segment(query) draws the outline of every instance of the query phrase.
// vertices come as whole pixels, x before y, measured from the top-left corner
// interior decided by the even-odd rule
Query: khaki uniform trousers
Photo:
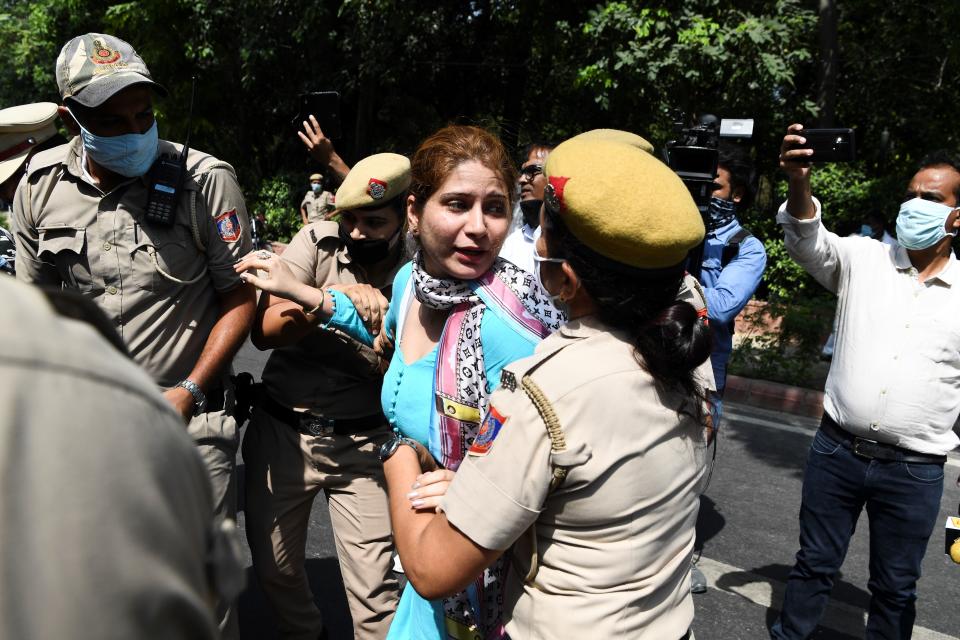
[[[316,640],[323,627],[322,617],[313,599],[305,569],[305,550],[309,517],[314,498],[321,489],[326,494],[343,579],[357,640],[384,639],[399,601],[399,584],[391,569],[393,546],[388,503],[378,449],[391,436],[386,423],[383,428],[352,435],[306,436],[256,407],[243,442],[246,495],[246,533],[258,579],[279,618],[279,628],[282,638]]]
[[[236,520],[237,511],[236,464],[236,455],[239,444],[239,435],[235,419],[224,411],[214,411],[194,416],[187,426],[187,432],[194,441],[206,467],[211,482],[214,510],[214,526],[218,529],[226,518]],[[216,612],[223,640],[235,640],[239,638],[239,627],[236,603],[217,602]],[[232,391],[228,401],[232,407]]]

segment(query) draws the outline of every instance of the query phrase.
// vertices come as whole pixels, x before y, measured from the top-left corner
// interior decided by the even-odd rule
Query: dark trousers
[[[821,429],[816,434],[808,455],[803,484],[800,517],[800,550],[788,579],[782,611],[770,631],[773,639],[806,639],[814,632],[826,606],[835,576],[843,561],[861,511],[866,506],[870,530],[869,588],[871,596],[866,639],[910,639],[915,616],[916,583],[920,575],[922,559],[937,519],[943,487],[943,465],[939,463],[910,463],[863,458],[852,453],[848,444],[829,437]]]

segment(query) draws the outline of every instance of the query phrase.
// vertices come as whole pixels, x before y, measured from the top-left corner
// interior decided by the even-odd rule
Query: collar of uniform
[[[102,193],[104,193],[98,184],[86,168],[86,151],[82,144],[82,140],[80,136],[76,136],[70,141],[66,161],[66,171],[84,182],[88,183]],[[117,185],[114,189],[137,180],[137,178],[128,178]],[[147,176],[139,178],[145,181]]]
[[[611,332],[610,327],[601,322],[597,315],[589,315],[577,318],[568,322],[560,327],[558,333],[567,338],[575,339],[588,338],[598,334]]]

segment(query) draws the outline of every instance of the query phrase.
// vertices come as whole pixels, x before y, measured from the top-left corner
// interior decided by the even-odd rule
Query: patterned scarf
[[[430,447],[444,467],[453,470],[458,468],[475,437],[482,418],[488,408],[489,398],[480,329],[484,313],[490,305],[495,305],[499,314],[519,332],[526,333],[536,340],[544,338],[566,320],[553,309],[548,295],[530,274],[509,262],[498,258],[488,272],[478,280],[470,281],[435,278],[425,272],[419,252],[414,256],[412,272],[414,292],[418,300],[429,309],[450,310],[439,345],[435,374],[436,422],[439,432],[439,447]],[[503,584],[508,564],[502,558],[489,568],[465,591],[444,600],[447,637],[455,639],[479,637],[488,640],[505,637],[502,621]]]
[[[718,229],[728,224],[735,218],[736,212],[736,203],[713,196],[710,200],[706,222],[707,231]]]

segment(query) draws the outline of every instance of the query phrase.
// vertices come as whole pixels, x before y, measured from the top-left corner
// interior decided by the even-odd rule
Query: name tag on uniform
[[[468,452],[469,455],[480,456],[486,455],[492,447],[492,445],[506,419],[500,414],[496,408],[491,405],[475,438]]]

